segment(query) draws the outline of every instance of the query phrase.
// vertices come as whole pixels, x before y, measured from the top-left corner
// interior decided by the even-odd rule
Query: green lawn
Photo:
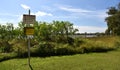
[[[119,50],[107,52],[108,53],[94,53],[84,54],[80,54],[68,56],[57,56],[51,57],[41,58],[37,57],[31,58],[31,65],[33,69],[34,70],[120,70],[120,48]],[[27,60],[26,58],[24,59],[15,59],[4,61],[0,63],[0,70],[30,70],[27,64]]]

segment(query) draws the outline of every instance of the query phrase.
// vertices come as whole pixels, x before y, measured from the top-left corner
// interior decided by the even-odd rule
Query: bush
[[[68,44],[73,45],[74,43],[74,39],[70,37],[67,37],[68,43]]]
[[[39,43],[39,45],[35,45],[35,46],[31,48],[31,56],[40,56],[45,57],[46,56],[50,56],[54,55],[54,49],[55,45],[53,43],[49,42],[43,42]]]
[[[20,57],[27,57],[27,41],[18,39],[14,39],[9,43],[12,44],[13,52],[17,53],[17,56]]]
[[[75,53],[74,50],[75,49],[68,44],[58,44],[57,46],[56,44],[55,53],[57,55],[70,55]]]
[[[8,41],[2,40],[0,40],[0,52],[5,53],[7,53],[12,51],[12,48]]]
[[[68,43],[64,44],[66,43],[47,42],[40,42],[39,44],[35,44],[34,47],[31,47],[31,56],[38,56],[42,57],[51,56],[58,55],[56,56],[61,55],[69,55],[81,53],[85,53],[96,52],[105,52],[116,49],[116,45],[119,46],[120,46],[120,44],[119,40],[116,40],[116,38],[96,38],[98,39],[94,38],[89,39],[83,38],[79,39],[75,39],[74,41],[74,44],[72,45]],[[27,52],[25,53],[21,53],[24,55],[26,54],[27,57]]]
[[[34,40],[31,44],[31,49],[30,47],[31,55],[31,56],[35,57],[36,56],[44,57],[49,56],[53,56],[58,55],[56,56],[63,55],[69,55],[81,53],[99,52],[105,52],[116,49],[117,48],[120,46],[120,40],[119,40],[120,38],[118,37],[101,37],[97,38],[98,37],[94,38],[89,38],[73,39],[69,38],[69,41],[66,43],[64,43],[60,42],[62,43],[50,42],[39,42],[39,45],[38,42],[34,42]],[[28,57],[27,42],[26,40],[13,39],[13,40],[7,43],[8,44],[12,46],[12,51],[16,53],[17,53],[17,57]]]
[[[75,39],[74,40],[74,45],[72,46],[76,47],[80,47],[80,45],[81,45],[85,42],[84,39],[81,39],[77,38]]]
[[[62,44],[58,43],[54,43],[46,42],[42,42],[44,43],[39,43],[41,44],[37,45],[31,49],[31,56],[43,56],[41,57],[49,56],[62,55],[68,55],[75,54],[76,53],[73,47],[72,47],[68,44],[64,44],[60,43]]]
[[[111,38],[107,38],[105,39],[101,39],[103,40],[97,39],[96,40],[86,39],[84,40],[84,44],[81,45],[81,48],[85,50],[84,51],[85,53],[94,52],[105,52],[116,49],[116,43],[117,41],[118,45],[117,43],[118,46],[119,44],[118,41],[116,39],[112,38],[110,39]],[[106,40],[109,39],[110,40],[110,41]],[[111,41],[111,40],[112,40],[113,41]]]
[[[117,37],[114,42],[114,43],[116,47],[116,48],[120,48],[120,37]]]

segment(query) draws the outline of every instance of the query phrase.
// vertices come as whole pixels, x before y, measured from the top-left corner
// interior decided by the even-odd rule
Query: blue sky
[[[36,19],[37,21],[41,21],[52,22],[54,20],[58,20],[69,21],[74,24],[74,27],[79,29],[79,32],[83,32],[81,33],[88,32],[104,32],[106,30],[107,26],[105,20],[104,20],[107,15],[106,13],[109,7],[113,6],[117,6],[117,5],[120,1],[120,0],[1,0],[0,7],[0,24],[6,24],[7,22],[12,23],[16,26],[18,25],[18,22],[22,21],[22,15],[28,13],[28,9],[31,9],[31,14],[37,15],[35,16],[37,17]]]

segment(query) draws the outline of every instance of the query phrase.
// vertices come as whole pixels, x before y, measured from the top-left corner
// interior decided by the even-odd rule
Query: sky
[[[106,24],[105,19],[108,15],[105,13],[107,12],[109,7],[113,6],[117,6],[117,5],[120,1],[120,0],[1,0],[0,5],[0,24],[5,25],[7,23],[13,23],[16,28],[18,26],[18,22],[22,21],[23,15],[24,14],[28,14],[28,11],[30,8],[32,16],[33,15],[36,15],[36,20],[39,21],[52,22],[54,20],[64,21],[68,21],[74,24],[74,28],[80,29],[79,30],[79,32],[82,33],[86,32],[90,33],[103,32],[107,29],[107,22]]]

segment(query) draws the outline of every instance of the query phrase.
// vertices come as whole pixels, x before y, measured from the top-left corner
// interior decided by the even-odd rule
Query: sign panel
[[[36,19],[35,15],[25,15],[24,13],[23,18],[23,23],[26,24],[34,24],[35,23],[35,19]]]
[[[34,33],[34,27],[24,27],[24,33],[27,35],[33,35]]]

